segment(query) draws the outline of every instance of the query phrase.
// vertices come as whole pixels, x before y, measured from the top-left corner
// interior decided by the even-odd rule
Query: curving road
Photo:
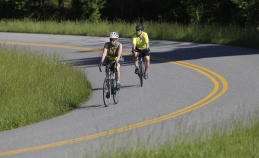
[[[62,116],[16,129],[0,132],[0,157],[19,157],[23,158],[46,157],[60,158],[69,157],[80,157],[97,153],[101,150],[128,148],[135,145],[139,138],[143,144],[150,145],[167,139],[176,133],[179,123],[188,127],[209,129],[214,121],[222,122],[234,114],[238,116],[241,113],[248,112],[258,107],[259,99],[259,50],[209,44],[203,44],[155,40],[150,40],[152,54],[148,80],[144,80],[144,86],[140,88],[138,79],[134,72],[134,66],[130,55],[131,47],[131,39],[125,38],[119,39],[123,46],[125,61],[121,69],[121,96],[119,104],[113,104],[105,109],[102,99],[102,84],[105,74],[98,71],[97,64],[100,60],[101,51],[105,42],[109,41],[107,37],[94,37],[12,33],[0,33],[0,44],[9,47],[29,47],[42,53],[56,53],[63,57],[65,62],[78,65],[83,68],[93,88],[93,93],[89,101],[77,109]]]

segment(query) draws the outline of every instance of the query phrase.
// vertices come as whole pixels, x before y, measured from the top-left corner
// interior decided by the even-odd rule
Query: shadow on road
[[[228,56],[237,56],[246,55],[259,54],[259,50],[254,49],[250,49],[239,47],[223,46],[219,45],[205,44],[189,43],[162,41],[156,41],[156,43],[151,43],[151,60],[151,64],[157,64],[167,62],[165,61],[156,60],[152,59],[152,57],[167,58],[165,59],[180,61],[192,60],[206,58],[212,58]],[[101,57],[96,57],[92,58],[85,58],[73,60],[70,60],[64,61],[70,64],[76,66],[74,65],[82,66],[87,65],[87,67],[97,67]],[[124,62],[122,62],[122,66],[125,66],[134,65],[132,56],[130,56],[124,55]],[[85,53],[90,53],[86,51]],[[166,43],[170,43],[171,44],[166,44]],[[130,52],[130,50],[127,51]],[[79,52],[82,53],[82,51]],[[128,50],[123,50],[126,51]]]
[[[239,47],[225,46],[209,44],[187,43],[167,41],[154,41],[150,43],[151,47],[151,64],[159,64],[167,62],[162,60],[155,60],[155,57],[163,58],[176,61],[183,61],[200,59],[209,58],[214,58],[230,56],[235,56],[252,55],[259,54],[259,50],[255,49],[251,49]],[[97,67],[101,57],[95,57],[91,58],[86,58],[64,61],[72,65],[84,66],[87,65],[87,67]],[[122,66],[133,66],[133,60],[132,56],[128,56],[124,55],[124,62],[122,62]],[[120,87],[123,89],[135,87],[139,87],[139,85],[129,85]],[[83,108],[98,108],[104,105],[93,105]],[[97,91],[102,90],[102,88],[96,88],[92,91]],[[129,52],[131,50],[123,50]]]
[[[120,90],[121,89],[125,89],[130,88],[139,87],[139,84],[135,84],[137,85],[131,85],[121,86]],[[96,91],[101,91],[104,89],[102,88],[94,88],[91,90]]]
[[[103,108],[106,106],[102,105],[92,105],[88,106],[81,106],[74,110],[87,109],[92,109]]]

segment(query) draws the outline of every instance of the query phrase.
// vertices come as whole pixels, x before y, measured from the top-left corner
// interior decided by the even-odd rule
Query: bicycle
[[[103,63],[105,64],[100,65],[99,63],[99,68],[100,72],[102,72],[101,67],[102,65],[105,66],[106,66],[106,76],[104,80],[103,87],[103,98],[104,104],[107,108],[110,104],[111,97],[113,97],[113,100],[116,105],[119,102],[120,90],[115,87],[115,71],[117,71],[116,62],[115,64],[115,68],[113,69],[112,67],[113,63]]]
[[[136,51],[140,54],[138,54],[139,58],[138,62],[139,68],[138,74],[140,81],[140,87],[144,86],[143,85],[143,80],[145,71],[144,68],[143,64],[144,66],[144,61],[142,55],[146,50],[142,50],[138,48],[139,49],[134,50]]]

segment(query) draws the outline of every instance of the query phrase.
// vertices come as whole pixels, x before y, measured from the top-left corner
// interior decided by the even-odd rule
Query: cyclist
[[[143,32],[144,28],[144,26],[142,25],[137,25],[136,28],[136,33],[133,34],[132,38],[132,42],[133,46],[132,51],[134,60],[135,68],[135,73],[137,74],[139,70],[138,69],[138,52],[135,50],[138,49],[145,50],[143,54],[142,54],[145,61],[145,69],[144,78],[147,79],[148,77],[148,70],[150,62],[150,56],[149,41],[148,34],[145,32]]]
[[[106,62],[109,63],[113,63],[112,66],[115,70],[115,64],[117,64],[117,71],[115,71],[116,88],[119,89],[121,85],[120,84],[120,61],[124,60],[123,59],[121,53],[122,55],[122,45],[119,41],[118,43],[119,34],[116,32],[112,32],[109,34],[110,42],[105,43],[101,59],[100,64],[101,66],[106,58]],[[107,59],[106,57],[107,56]]]

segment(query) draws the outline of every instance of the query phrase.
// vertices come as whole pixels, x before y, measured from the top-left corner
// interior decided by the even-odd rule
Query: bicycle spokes
[[[140,85],[142,88],[143,84],[143,75],[144,71],[143,73],[144,68],[143,70],[143,65],[142,60],[139,64],[139,73]]]
[[[106,107],[108,107],[110,105],[110,101],[112,97],[113,99],[115,104],[117,104],[119,100],[120,92],[119,94],[119,89],[116,89],[115,86],[115,75],[113,71],[111,71],[111,66],[112,65],[108,64],[106,66],[106,77],[103,83],[103,100]]]
[[[119,102],[120,90],[118,89],[119,90],[114,90],[113,99],[115,104],[117,104]]]
[[[108,79],[106,79],[104,80],[103,89],[103,100],[106,107],[108,107],[110,103],[111,95],[111,88],[110,83]]]

